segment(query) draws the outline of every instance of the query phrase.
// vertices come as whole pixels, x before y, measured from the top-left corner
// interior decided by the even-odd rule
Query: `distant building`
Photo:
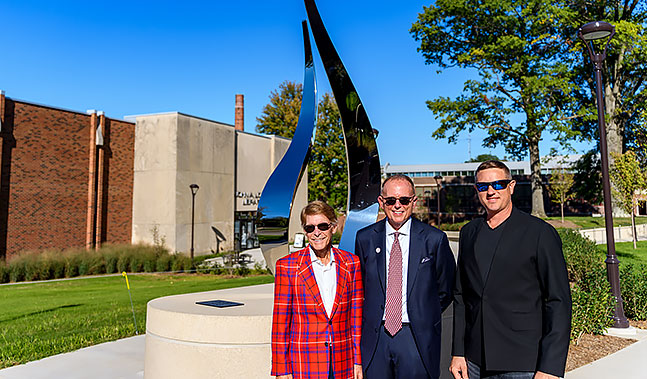
[[[415,211],[417,216],[426,221],[435,222],[438,212],[438,189],[442,188],[440,192],[440,203],[441,223],[473,218],[483,212],[474,189],[474,174],[481,162],[470,162],[468,163],[409,165],[392,165],[387,163],[382,167],[383,175],[387,177],[396,174],[405,174],[412,178],[419,200]],[[517,182],[513,199],[515,206],[530,213],[531,208],[530,161],[505,161],[506,165],[510,168],[512,176]],[[554,170],[563,170],[570,171],[575,161],[579,159],[580,155],[572,155],[567,157],[548,157],[542,158],[542,181],[545,187],[548,183],[548,177]],[[544,203],[547,213],[551,213],[552,205],[549,195],[544,186]],[[592,211],[593,207],[588,207],[588,213]]]
[[[177,112],[129,117],[126,121],[109,118],[100,111],[78,112],[6,97],[0,90],[0,137],[2,149],[0,156],[0,260],[26,250],[62,249],[72,247],[94,248],[104,243],[163,242],[174,252],[188,253],[190,248],[191,208],[190,184],[199,184],[195,205],[195,255],[258,246],[254,221],[257,203],[265,182],[287,149],[290,141],[280,137],[255,135],[243,131],[243,97],[236,95],[236,125],[225,124]],[[296,210],[307,203],[307,175],[303,175],[294,204]],[[299,230],[298,211],[291,221],[291,230]]]

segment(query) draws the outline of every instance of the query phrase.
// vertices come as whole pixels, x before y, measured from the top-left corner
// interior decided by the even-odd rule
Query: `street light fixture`
[[[611,287],[611,291],[616,300],[613,319],[615,328],[629,328],[629,323],[624,314],[622,297],[621,297],[618,261],[615,249],[615,243],[613,231],[613,222],[609,173],[607,138],[605,122],[605,112],[603,100],[602,79],[602,70],[608,46],[615,33],[615,27],[607,22],[597,21],[586,24],[579,28],[577,35],[585,44],[595,68],[596,88],[596,95],[600,141],[600,146],[602,177],[607,248],[607,257],[605,261],[607,266],[607,274]],[[591,41],[608,37],[602,53],[596,53],[594,45]]]
[[[190,184],[190,188],[192,195],[192,209],[191,230],[191,241],[190,256],[193,261],[194,255],[194,219],[195,211],[194,213],[195,207],[195,197],[200,187],[196,184]]]
[[[436,180],[437,188],[438,186],[437,193],[437,227],[440,228],[440,216],[441,218],[440,211],[440,192],[442,188],[440,182],[443,178],[442,176],[438,175],[434,176],[434,178]]]

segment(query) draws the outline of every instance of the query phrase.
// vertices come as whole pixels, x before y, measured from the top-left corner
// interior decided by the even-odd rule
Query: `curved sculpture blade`
[[[355,235],[358,230],[376,221],[379,208],[377,201],[381,186],[381,172],[377,146],[373,129],[357,92],[325,28],[318,11],[314,0],[304,0],[313,35],[337,104],[341,115],[346,146],[349,175],[349,188],[347,216],[339,247],[343,250],[353,252],[355,247]]]
[[[308,163],[315,129],[316,111],[316,95],[315,72],[307,25],[306,21],[302,22],[303,29],[305,58],[305,67],[302,103],[298,123],[293,137],[288,149],[266,183],[259,200],[258,211],[257,236],[268,268],[274,272],[275,263],[280,258],[288,254],[288,229],[292,203],[299,183]]]

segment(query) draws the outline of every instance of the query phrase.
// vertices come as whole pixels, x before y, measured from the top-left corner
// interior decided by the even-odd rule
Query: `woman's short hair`
[[[489,169],[500,169],[504,171],[507,179],[512,179],[511,173],[509,168],[503,163],[499,161],[495,160],[489,160],[481,163],[478,167],[475,173],[475,179],[478,174],[481,171]]]
[[[328,218],[329,221],[334,224],[337,224],[337,216],[335,210],[329,205],[323,201],[317,200],[309,203],[302,209],[300,216],[302,226],[306,225],[306,217],[308,216],[317,215],[321,214]]]

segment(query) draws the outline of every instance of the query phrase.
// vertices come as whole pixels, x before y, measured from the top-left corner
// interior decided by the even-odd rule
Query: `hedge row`
[[[614,307],[614,300],[610,292],[610,287],[606,274],[605,253],[596,247],[594,243],[572,230],[563,229],[559,231],[562,241],[564,254],[567,266],[573,303],[572,312],[571,340],[577,341],[585,333],[600,334],[614,323],[612,318]],[[647,320],[647,265],[620,265],[621,290],[625,314],[628,318],[636,320]]]
[[[0,263],[0,283],[66,278],[89,275],[106,274],[124,272],[147,272],[188,271],[194,269],[194,264],[190,258],[182,255],[169,254],[167,250],[158,246],[138,245],[132,245],[118,246],[105,246],[97,251],[88,251],[81,249],[61,250],[50,250],[42,252],[27,252],[14,257],[4,264]]]

